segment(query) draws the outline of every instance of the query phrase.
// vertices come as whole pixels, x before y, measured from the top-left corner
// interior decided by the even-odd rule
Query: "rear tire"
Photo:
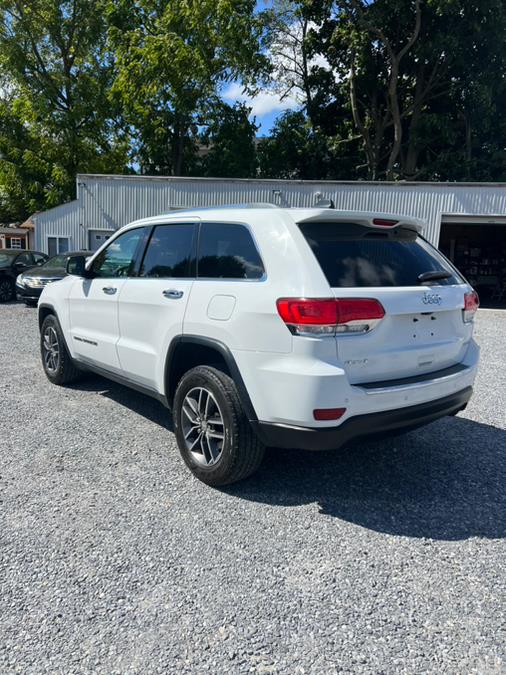
[[[174,397],[173,414],[175,434],[183,460],[198,479],[211,486],[220,486],[240,481],[255,472],[261,464],[265,450],[253,430],[242,407],[236,386],[232,378],[216,368],[209,366],[199,366],[187,372],[179,383]]]
[[[11,301],[15,299],[16,295],[14,282],[8,277],[0,278],[0,303],[3,303]]]
[[[56,385],[65,385],[74,381],[81,375],[81,371],[75,366],[66,346],[62,331],[56,315],[48,315],[44,320],[41,328],[40,337],[40,345],[42,362],[45,374],[50,381]]]

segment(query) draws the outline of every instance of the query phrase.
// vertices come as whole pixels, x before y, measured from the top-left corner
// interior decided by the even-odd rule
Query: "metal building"
[[[482,286],[492,295],[506,288],[506,184],[476,183],[419,183],[296,181],[244,179],[213,179],[82,174],[77,176],[77,200],[33,216],[36,227],[35,248],[52,254],[72,249],[96,249],[119,227],[138,218],[160,214],[177,209],[247,202],[269,202],[283,206],[311,206],[321,199],[332,199],[337,209],[374,211],[415,216],[427,221],[426,237],[445,252],[477,286]]]

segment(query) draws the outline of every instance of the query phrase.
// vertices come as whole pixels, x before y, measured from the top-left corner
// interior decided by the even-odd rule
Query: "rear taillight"
[[[479,298],[477,292],[473,290],[474,291],[469,292],[464,295],[464,302],[463,319],[464,323],[468,323],[472,322],[477,311],[479,307]]]
[[[293,334],[307,336],[365,333],[375,327],[385,314],[384,308],[378,300],[367,298],[312,299],[308,298],[282,298],[277,301],[278,313]]]

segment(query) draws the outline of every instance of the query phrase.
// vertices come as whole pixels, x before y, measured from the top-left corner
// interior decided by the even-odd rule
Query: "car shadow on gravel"
[[[393,439],[364,444],[348,449],[324,452],[269,449],[259,471],[247,480],[221,490],[240,499],[283,507],[317,503],[321,514],[338,518],[380,532],[402,536],[448,540],[459,540],[471,537],[506,538],[506,430],[460,417],[448,417],[421,429]],[[164,406],[147,396],[100,377],[88,375],[73,386],[79,390],[97,392],[172,432],[171,415]]]
[[[440,420],[420,430],[393,439],[364,444],[350,449],[318,453],[289,450],[270,449],[259,472],[246,481],[229,487],[224,492],[243,499],[281,506],[292,506],[317,503],[321,514],[341,519],[379,532],[410,537],[455,540],[473,537],[502,538],[506,536],[506,431],[492,426],[457,417]]]
[[[150,396],[134,391],[123,385],[121,385],[97,375],[87,373],[74,384],[69,387],[80,391],[87,391],[99,393],[103,397],[108,398],[157,424],[171,432],[173,431],[171,414],[163,404]]]

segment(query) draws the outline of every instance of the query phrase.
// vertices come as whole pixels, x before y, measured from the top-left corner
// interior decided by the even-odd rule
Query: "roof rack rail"
[[[279,205],[268,202],[253,202],[249,203],[227,204],[220,205],[206,206],[187,208],[184,207],[179,209],[174,209],[168,213],[171,214],[179,211],[180,212],[207,211],[227,209],[239,209],[256,208],[277,209],[281,208]]]

